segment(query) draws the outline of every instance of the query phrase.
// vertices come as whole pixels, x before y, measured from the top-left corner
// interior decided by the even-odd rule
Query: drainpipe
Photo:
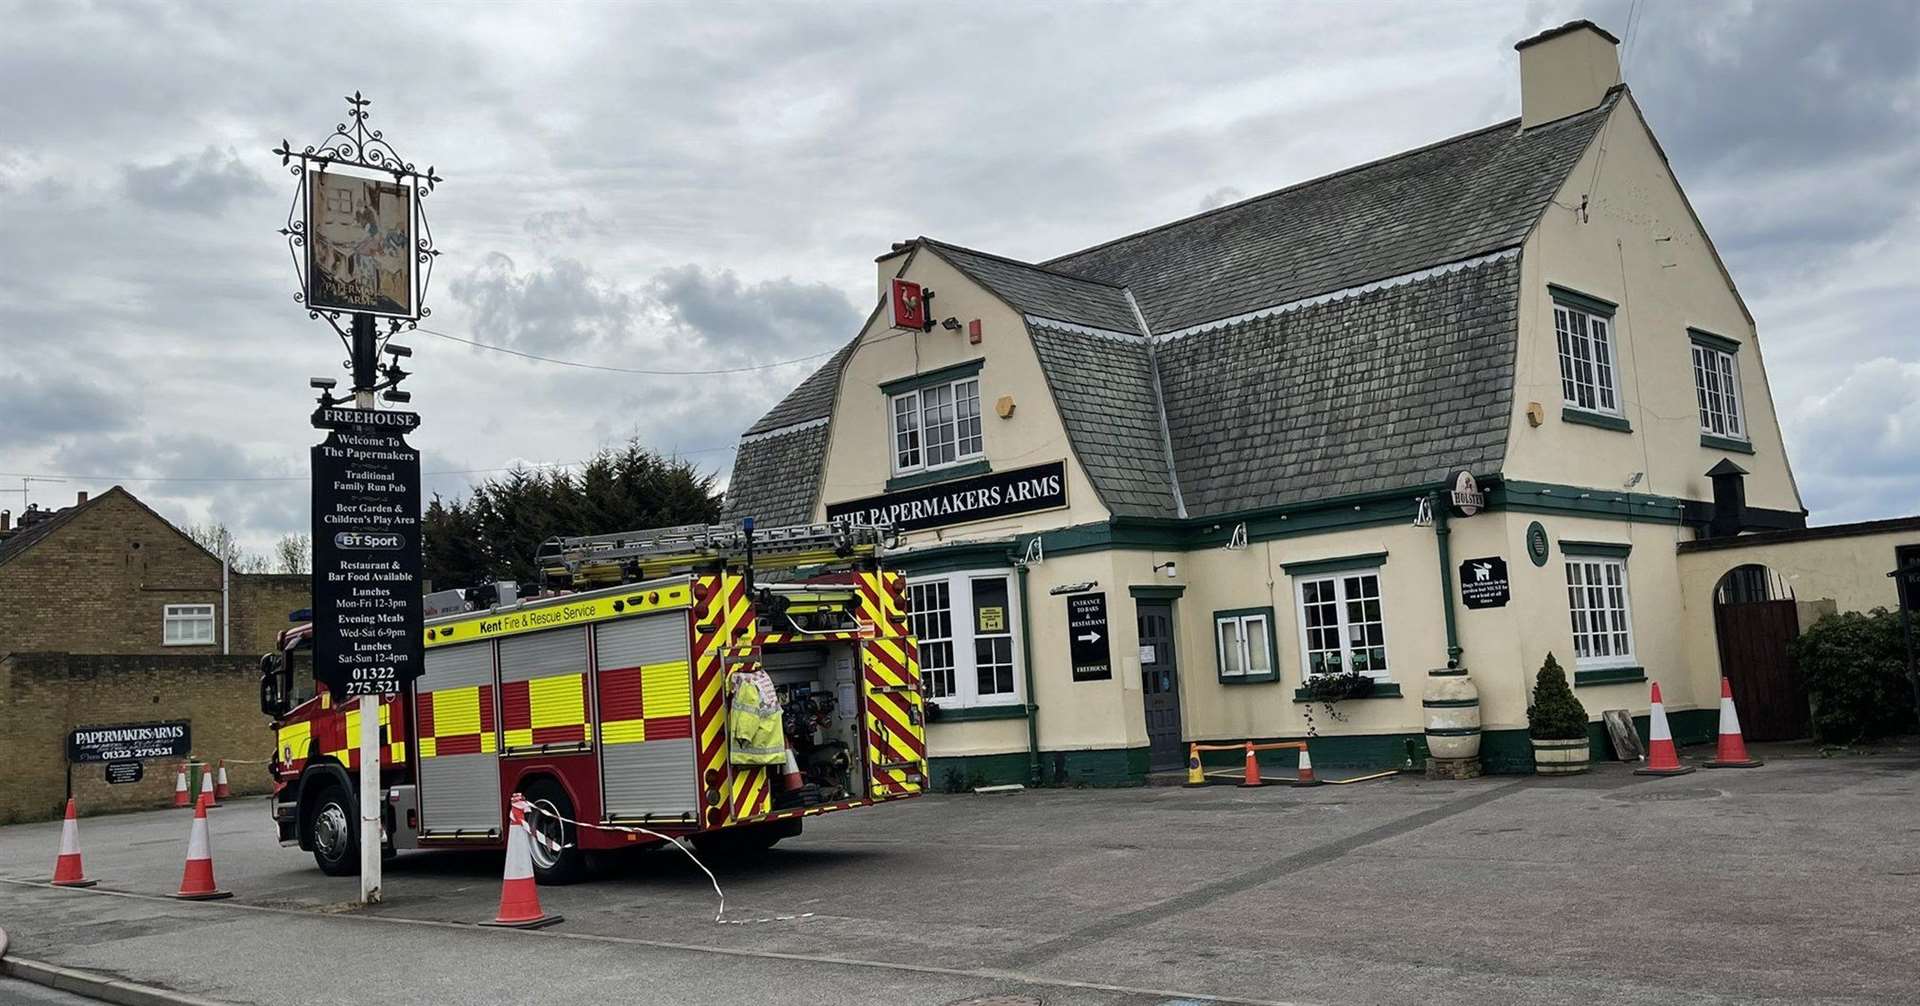
[[[1434,516],[1447,650],[1447,668],[1458,668],[1463,649],[1459,644],[1454,606],[1450,541],[1450,515],[1445,494],[1437,492],[1430,497]]]
[[[1029,616],[1028,567],[1024,561],[1015,560],[1020,611],[1021,641],[1026,696],[1029,772],[1030,784],[1037,787],[1042,781],[1037,724],[1037,712],[1031,639],[1032,628]]]
[[[221,612],[222,626],[221,631],[223,655],[230,654],[230,595],[229,578],[231,546],[224,546],[222,551]]]

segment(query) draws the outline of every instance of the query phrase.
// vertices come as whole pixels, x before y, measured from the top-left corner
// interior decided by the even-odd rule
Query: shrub
[[[1571,689],[1563,670],[1549,651],[1538,674],[1532,702],[1528,709],[1530,738],[1545,740],[1569,740],[1589,737],[1588,714]]]
[[[1905,649],[1900,615],[1878,607],[1867,613],[1853,612],[1825,616],[1793,642],[1791,652],[1796,670],[1806,683],[1814,735],[1823,742],[1850,743],[1897,734],[1915,727],[1914,695],[1905,671]]]
[[[1316,701],[1331,702],[1347,699],[1369,697],[1374,689],[1375,679],[1369,675],[1357,672],[1342,672],[1308,676],[1301,686],[1308,697]]]

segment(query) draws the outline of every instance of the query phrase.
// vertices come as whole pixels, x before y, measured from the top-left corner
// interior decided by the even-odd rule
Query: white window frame
[[[1355,626],[1369,624],[1364,620],[1357,623],[1349,620],[1347,578],[1372,577],[1379,610],[1380,643],[1376,648],[1381,651],[1384,667],[1358,670],[1380,682],[1390,682],[1393,665],[1385,625],[1384,585],[1386,581],[1379,566],[1368,566],[1331,572],[1295,575],[1294,594],[1303,681],[1323,673],[1345,673],[1355,671],[1353,660]],[[1307,621],[1307,589],[1310,584],[1332,583],[1334,591],[1335,624],[1340,646],[1340,667],[1338,672],[1319,671],[1314,665]]]
[[[1572,637],[1576,669],[1600,669],[1633,666],[1638,664],[1632,624],[1630,579],[1627,558],[1599,555],[1573,554],[1563,556],[1563,569],[1568,595],[1570,633]],[[1592,628],[1582,629],[1583,616],[1590,622],[1595,609],[1588,604],[1595,588],[1605,593],[1616,586],[1606,582],[1607,570],[1619,570],[1619,626],[1609,625],[1605,631],[1607,650],[1619,651],[1618,635],[1625,634],[1625,651],[1596,654],[1590,644],[1588,655],[1581,655],[1582,636],[1595,637]],[[1572,582],[1575,566],[1581,569],[1581,584]],[[1610,603],[1598,609],[1609,616],[1616,610]],[[1588,581],[1597,573],[1599,582]]]
[[[1618,417],[1623,415],[1620,391],[1620,364],[1612,317],[1587,310],[1557,300],[1553,302],[1554,324],[1564,406],[1579,411]],[[1582,390],[1590,394],[1591,402],[1583,403],[1580,397]]]
[[[952,643],[954,688],[948,695],[936,696],[928,689],[926,698],[946,709],[983,708],[1024,705],[1025,699],[1024,655],[1020,643],[1024,629],[1017,604],[1017,587],[1011,570],[1002,568],[968,570],[910,578],[907,583],[910,608],[915,588],[936,583],[946,583],[951,635],[944,640]],[[976,642],[984,636],[989,638],[1004,636],[1011,642],[1012,691],[1005,693],[980,694]],[[994,579],[1005,581],[1008,597],[1004,615],[1007,631],[1003,633],[979,633],[973,601],[973,585],[977,581]],[[921,656],[923,684],[926,679],[926,657],[923,646]],[[915,624],[910,609],[909,626]]]
[[[1740,391],[1740,376],[1737,354],[1696,341],[1691,344],[1691,356],[1701,434],[1742,441],[1747,441],[1744,404]]]
[[[216,606],[212,602],[163,605],[163,646],[211,646],[217,644]],[[198,625],[203,623],[205,627],[205,639],[199,638],[197,632],[186,638],[176,638],[175,631],[178,626],[184,631],[186,627]]]
[[[1223,682],[1251,681],[1256,682],[1278,680],[1277,662],[1278,648],[1274,635],[1274,619],[1271,607],[1216,612],[1214,616],[1214,635],[1217,677]],[[1250,644],[1248,628],[1253,623],[1260,623],[1265,637],[1265,645],[1257,647]],[[1256,660],[1270,666],[1256,667]],[[1228,638],[1227,629],[1232,629],[1232,640]],[[1234,660],[1238,662],[1237,668],[1231,667]]]
[[[974,375],[888,396],[887,431],[893,473],[897,475],[946,469],[984,458],[984,423],[981,415],[979,377]],[[925,393],[935,389],[944,389],[949,400],[944,407],[953,411],[949,421],[930,420],[927,410],[944,408],[927,403]],[[928,460],[936,447],[950,447],[954,453],[953,459],[934,462]],[[937,427],[951,432],[951,438],[935,443],[934,432]],[[971,402],[971,416],[965,405]]]

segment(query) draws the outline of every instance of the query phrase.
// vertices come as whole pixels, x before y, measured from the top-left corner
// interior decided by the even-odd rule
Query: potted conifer
[[[1529,733],[1534,751],[1536,772],[1541,775],[1577,774],[1587,771],[1590,765],[1588,716],[1583,706],[1574,695],[1563,671],[1550,652],[1538,674],[1532,702],[1528,709]]]

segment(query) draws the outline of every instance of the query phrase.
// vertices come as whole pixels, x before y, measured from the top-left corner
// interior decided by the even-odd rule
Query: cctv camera
[[[403,345],[397,345],[389,343],[385,348],[385,352],[396,357],[411,357],[412,353],[411,348]]]
[[[335,387],[338,383],[336,379],[332,378],[315,377],[310,379],[309,383],[311,388],[329,390]]]

